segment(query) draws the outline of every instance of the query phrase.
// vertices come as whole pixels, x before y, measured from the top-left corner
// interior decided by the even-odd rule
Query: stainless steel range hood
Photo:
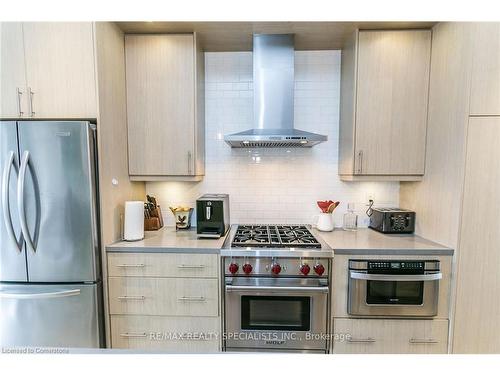
[[[254,98],[254,129],[225,136],[224,141],[234,148],[275,147],[310,147],[327,140],[327,136],[298,130],[293,128],[294,116],[294,46],[293,35],[283,34],[254,34],[253,39],[253,76]]]

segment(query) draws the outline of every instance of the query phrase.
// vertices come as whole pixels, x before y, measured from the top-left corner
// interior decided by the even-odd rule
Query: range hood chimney
[[[269,148],[288,147],[310,147],[327,140],[327,136],[317,134],[294,129],[294,44],[293,35],[285,34],[253,34],[253,76],[254,98],[254,128],[246,131],[224,136],[224,140],[233,148],[247,148],[264,147]]]

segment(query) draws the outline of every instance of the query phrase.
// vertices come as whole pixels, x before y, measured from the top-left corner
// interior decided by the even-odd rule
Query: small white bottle
[[[347,212],[344,214],[343,219],[343,229],[347,231],[357,231],[358,215],[354,213],[355,206],[354,203],[348,203],[347,208]]]

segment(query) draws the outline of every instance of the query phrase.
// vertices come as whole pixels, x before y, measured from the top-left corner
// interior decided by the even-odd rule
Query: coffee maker
[[[197,236],[203,238],[219,238],[225,235],[230,226],[229,209],[229,194],[206,194],[197,199],[196,203],[197,227]]]

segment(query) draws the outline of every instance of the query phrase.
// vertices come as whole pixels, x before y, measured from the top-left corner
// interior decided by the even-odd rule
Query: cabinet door
[[[195,116],[194,104],[195,99],[194,66],[194,35],[127,35],[125,40],[126,56],[127,111],[129,149],[129,175],[166,176],[187,176],[194,175],[194,138]]]
[[[500,198],[498,194],[500,190],[500,117],[485,117],[483,118],[470,118],[467,144],[466,173],[464,190],[457,281],[457,290],[453,349],[453,353],[500,353],[500,304],[498,300],[500,293],[500,273],[498,269],[500,262],[500,234],[498,220],[500,209]]]
[[[145,316],[111,315],[111,341],[113,349],[127,349],[163,351],[174,353],[214,353],[220,351],[220,317],[204,317],[204,319],[189,317]]]
[[[406,31],[363,31],[359,33],[356,120],[355,175],[420,175],[424,174],[425,144],[431,39],[431,32],[427,30],[410,30]]]
[[[146,277],[167,277],[190,278],[217,278],[220,265],[217,254],[191,254],[173,253],[169,254],[165,253],[108,253],[108,276],[120,276],[133,277],[137,276]]]
[[[199,279],[165,278],[116,277],[109,277],[109,310],[111,314],[161,315],[192,316],[218,316],[219,310],[219,284],[217,279]]]
[[[0,118],[18,118],[27,114],[28,109],[27,105],[25,65],[23,42],[22,23],[2,22],[0,26]]]
[[[500,23],[477,23],[473,37],[474,43],[473,66],[471,88],[471,99],[470,110],[471,115],[500,115]]]
[[[78,118],[87,119],[96,118],[96,86],[94,56],[93,29],[91,22],[79,23],[53,22],[48,23],[40,22],[23,24],[26,61],[27,85],[31,90],[31,105],[30,110],[35,118]]]
[[[448,340],[448,320],[411,320],[389,319],[334,319],[334,332],[333,353],[342,354],[447,354]]]

